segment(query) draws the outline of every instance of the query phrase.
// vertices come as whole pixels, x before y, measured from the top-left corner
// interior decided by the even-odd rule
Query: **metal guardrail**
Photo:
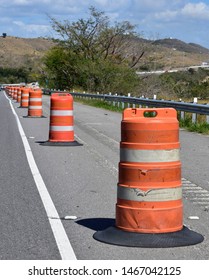
[[[89,98],[100,99],[105,101],[116,102],[127,103],[131,104],[144,105],[150,107],[170,107],[174,108],[178,111],[188,112],[196,114],[209,115],[209,105],[207,104],[202,104],[183,102],[184,101],[179,102],[170,100],[161,100],[151,99],[140,97],[139,98],[135,97],[122,96],[105,94],[92,94],[88,93],[70,92],[70,94],[76,97],[85,97]],[[49,94],[54,92],[56,91],[48,91],[50,90],[44,92]]]
[[[128,103],[133,104],[143,105],[151,107],[170,107],[174,108],[178,111],[182,111],[187,112],[199,114],[209,115],[209,105],[207,104],[198,104],[194,103],[180,102],[168,100],[158,100],[145,98],[139,97],[141,98],[123,96],[107,95],[95,94],[91,94],[79,93],[71,92],[72,95],[78,97],[86,97],[90,98],[101,99],[105,101],[112,101]]]

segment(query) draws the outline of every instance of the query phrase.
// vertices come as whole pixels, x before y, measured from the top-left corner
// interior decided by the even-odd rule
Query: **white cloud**
[[[181,13],[184,17],[185,16],[195,19],[204,20],[209,20],[209,6],[202,2],[198,3],[189,3],[185,5],[181,11]]]
[[[24,37],[25,36],[31,37],[48,35],[53,31],[50,25],[50,21],[47,15],[51,16],[59,20],[65,20],[76,21],[81,18],[85,18],[89,16],[89,7],[94,6],[100,11],[104,11],[111,21],[122,21],[127,20],[138,26],[138,32],[158,34],[162,37],[167,36],[175,37],[176,36],[184,38],[186,36],[191,38],[190,41],[195,39],[192,35],[197,29],[204,33],[204,41],[207,36],[208,31],[205,22],[209,20],[209,0],[147,0],[118,0],[116,1],[110,0],[38,0],[0,0],[0,13],[2,16],[0,19],[0,32],[7,32],[11,35]],[[209,38],[208,43],[209,46]]]
[[[52,28],[48,25],[34,24],[25,24],[24,22],[20,21],[13,21],[13,24],[20,29],[22,30],[20,31],[27,35],[40,36],[41,33],[44,37],[44,33],[46,35],[50,32],[48,31]]]
[[[160,12],[170,9],[174,9],[173,8],[178,6],[181,1],[177,0],[170,1],[164,0],[131,0],[133,1],[128,1],[131,3],[130,8],[131,9],[136,12],[145,12],[148,14]]]
[[[200,3],[188,3],[181,7],[180,6],[175,9],[166,9],[160,12],[157,12],[152,15],[147,16],[148,17],[150,21],[150,17],[154,17],[156,20],[161,21],[167,22],[176,20],[177,23],[181,21],[196,20],[209,20],[209,6],[202,2],[198,2]]]
[[[114,9],[123,7],[127,5],[130,5],[130,1],[124,0],[112,1],[114,0],[95,0],[93,1],[88,1],[92,4],[91,5],[99,6],[98,5],[101,7],[105,8],[109,8]],[[87,0],[86,2],[88,2]]]
[[[155,13],[154,17],[158,20],[169,21],[176,19],[176,18],[178,15],[179,14],[178,11],[175,11],[167,10],[165,11],[164,11],[160,13]]]
[[[26,5],[30,3],[30,1],[28,0],[14,0],[14,4],[19,5]]]

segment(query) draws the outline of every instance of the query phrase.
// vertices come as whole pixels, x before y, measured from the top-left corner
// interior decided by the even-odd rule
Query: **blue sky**
[[[0,33],[6,33],[11,36],[26,37],[53,36],[53,32],[48,15],[56,18],[60,20],[67,20],[74,21],[88,16],[89,12],[88,8],[92,5],[101,11],[105,12],[112,22],[127,20],[137,25],[137,31],[149,39],[156,39],[168,37],[176,38],[185,41],[199,44],[209,48],[209,0],[205,1],[191,0],[118,0],[95,0],[91,1],[87,0],[0,0]]]

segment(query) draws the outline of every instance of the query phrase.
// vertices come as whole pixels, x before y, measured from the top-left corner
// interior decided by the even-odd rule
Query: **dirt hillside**
[[[126,54],[129,53],[135,53],[137,55],[144,53],[136,66],[137,70],[144,71],[164,69],[163,70],[181,67],[185,67],[195,65],[200,65],[203,63],[209,63],[209,50],[201,46],[192,43],[188,44],[180,40],[168,38],[154,41],[137,38],[134,38],[126,44],[126,49],[122,51]],[[23,67],[36,70],[40,69],[41,63],[41,59],[47,50],[49,50],[55,43],[51,40],[43,38],[20,38],[7,36],[6,38],[0,37],[0,67]]]

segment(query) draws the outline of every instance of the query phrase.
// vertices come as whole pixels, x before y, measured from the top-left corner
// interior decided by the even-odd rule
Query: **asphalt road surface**
[[[170,248],[136,248],[111,245],[100,242],[93,238],[93,234],[114,224],[119,155],[119,149],[121,114],[80,104],[74,102],[75,138],[83,146],[67,147],[60,147],[44,146],[39,143],[49,140],[49,130],[50,96],[43,96],[43,112],[44,118],[26,118],[28,110],[24,108],[19,108],[19,104],[12,100],[8,99],[2,90],[0,96],[0,242],[0,259],[16,260],[45,259],[112,260],[153,260],[157,259],[176,260],[192,260],[209,259],[209,229],[209,174],[208,170],[209,148],[209,137],[181,130],[180,135],[181,151],[184,215],[184,225],[204,236],[204,241],[196,245]]]

